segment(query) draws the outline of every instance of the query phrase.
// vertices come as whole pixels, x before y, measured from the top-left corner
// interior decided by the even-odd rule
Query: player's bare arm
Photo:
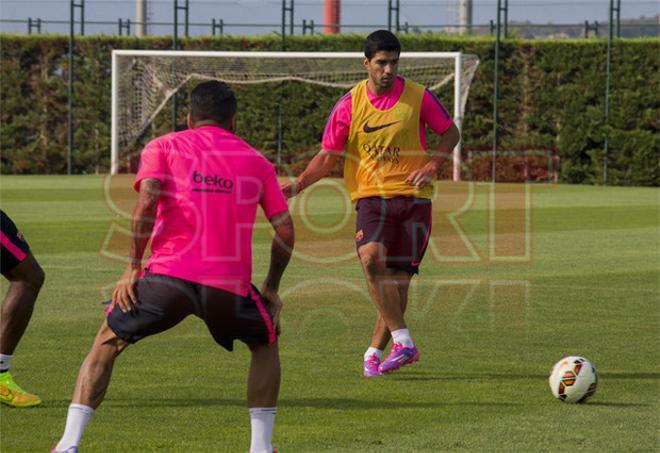
[[[122,312],[131,311],[131,306],[137,302],[134,288],[142,268],[142,259],[153,229],[157,206],[160,193],[161,182],[155,179],[144,179],[140,184],[139,197],[134,209],[132,219],[132,235],[129,259],[129,265],[118,282],[114,292],[112,300],[114,304],[118,304]]]
[[[443,161],[451,154],[454,148],[460,139],[460,132],[454,123],[448,129],[441,137],[440,142],[437,148],[431,152],[433,157],[423,168],[414,171],[406,178],[406,183],[419,187],[422,187],[432,183],[433,176],[437,174]]]
[[[281,278],[290,260],[293,251],[295,240],[295,235],[293,222],[288,211],[273,216],[270,220],[275,232],[271,247],[271,257],[269,270],[261,290],[263,297],[270,302],[269,305],[273,319],[274,326],[277,327],[279,323],[279,316],[282,306],[282,302],[278,295]]]
[[[300,193],[306,188],[313,184],[327,175],[335,165],[339,158],[339,154],[335,152],[331,152],[326,150],[321,150],[310,162],[301,175],[293,182],[285,182],[281,187],[286,197],[290,198]]]

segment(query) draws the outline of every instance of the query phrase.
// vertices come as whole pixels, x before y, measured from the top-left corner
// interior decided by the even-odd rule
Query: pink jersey
[[[252,261],[252,234],[258,204],[262,207],[267,218],[288,210],[288,205],[280,188],[274,169],[267,159],[234,134],[213,125],[169,134],[151,141],[142,152],[134,187],[138,191],[142,179],[151,178],[161,181],[161,195],[158,203],[156,219],[151,239],[151,254],[145,266],[151,273],[171,276],[223,289],[243,296],[247,294],[251,279]]]
[[[352,94],[348,92],[337,102],[327,122],[322,141],[323,150],[340,152],[344,149],[349,133],[352,116]],[[423,95],[420,118],[420,138],[423,149],[426,149],[426,124],[438,135],[444,134],[454,121],[437,97],[427,89]],[[403,92],[405,81],[402,77],[397,77],[390,92],[384,95],[376,96],[367,87],[367,95],[373,106],[381,110],[387,110],[394,106]]]

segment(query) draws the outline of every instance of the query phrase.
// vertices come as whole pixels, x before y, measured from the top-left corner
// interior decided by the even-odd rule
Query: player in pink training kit
[[[283,184],[286,196],[294,196],[329,173],[341,155],[345,155],[344,178],[351,200],[356,203],[357,216],[355,241],[357,252],[365,274],[368,289],[378,311],[370,346],[364,354],[363,375],[370,377],[394,371],[419,359],[419,351],[410,334],[404,319],[410,281],[419,271],[431,231],[433,182],[442,162],[458,142],[460,135],[450,115],[437,98],[423,86],[397,76],[401,46],[395,35],[385,30],[379,30],[370,34],[365,41],[365,57],[363,61],[368,77],[340,99],[331,113],[324,132],[321,152],[316,155],[295,182]],[[427,151],[426,126],[441,137],[437,150]],[[382,354],[391,337],[393,341],[392,352],[381,362]]]
[[[76,452],[83,432],[93,413],[103,400],[116,357],[130,344],[173,327],[189,315],[200,317],[218,344],[231,352],[235,338],[246,343],[252,352],[247,395],[252,427],[251,453],[271,453],[274,422],[280,379],[280,368],[277,342],[279,315],[282,303],[278,295],[280,281],[291,255],[294,243],[293,224],[273,167],[263,156],[234,134],[236,105],[235,95],[225,83],[212,81],[199,84],[191,93],[191,112],[188,118],[188,130],[169,134],[153,140],[143,150],[134,186],[140,195],[133,213],[130,264],[117,284],[107,316],[79,373],[63,436],[53,452]],[[275,230],[269,271],[260,291],[251,284],[252,260],[252,232],[259,204]],[[143,269],[142,261],[147,242],[151,238],[151,253]]]
[[[327,153],[339,155],[343,153],[347,141],[352,120],[352,97],[350,91],[340,99],[335,106],[327,122],[322,141],[322,149]],[[424,91],[421,105],[419,127],[419,135],[422,149],[426,149],[426,126],[439,135],[446,133],[448,129],[454,125],[453,120],[445,108],[435,95],[428,90]],[[368,377],[380,375],[381,359],[382,354],[389,341],[391,335],[383,318],[379,314],[372,336],[372,343],[365,353],[364,362],[364,374]],[[406,308],[409,283],[412,275],[418,273],[418,267],[427,244],[428,240],[419,243],[421,251],[415,250],[406,251],[404,255],[419,258],[406,263],[394,263],[390,267],[394,275],[401,299],[402,309]],[[395,77],[391,91],[381,95],[376,95],[366,86],[366,92],[369,100],[374,107],[384,111],[390,109],[397,103],[403,92],[405,82],[403,78]],[[419,354],[415,352],[408,362],[417,361]],[[367,243],[368,239],[356,240],[358,246]],[[422,217],[430,218],[430,213],[421,213]],[[399,348],[395,342],[394,348],[397,353]],[[414,222],[419,219],[413,217],[409,219]],[[358,230],[363,231],[362,225],[358,225]],[[427,219],[423,219],[418,223],[425,223]],[[376,222],[381,225],[380,221]]]
[[[352,97],[349,91],[336,103],[326,125],[322,140],[322,149],[331,153],[342,154],[348,138],[352,117]],[[422,100],[419,130],[421,142],[423,149],[427,149],[425,125],[435,133],[442,136],[454,123],[452,118],[437,97],[427,89],[424,93]],[[381,95],[376,95],[367,87],[367,96],[372,105],[380,110],[387,110],[393,107],[399,99],[404,89],[404,79],[396,76],[391,91]]]

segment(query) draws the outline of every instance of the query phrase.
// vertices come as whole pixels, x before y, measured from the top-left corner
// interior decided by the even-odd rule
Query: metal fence
[[[176,24],[184,28],[184,35],[242,35],[276,33],[285,35],[321,33],[325,29],[337,27],[342,33],[363,32],[383,27],[400,33],[440,33],[486,35],[494,35],[496,26],[495,14],[499,9],[505,33],[524,38],[570,38],[607,35],[607,24],[604,15],[607,0],[589,0],[581,2],[572,2],[565,0],[549,0],[534,2],[525,2],[521,0],[475,0],[473,6],[482,12],[467,23],[460,24],[457,12],[459,0],[413,0],[402,2],[398,0],[344,0],[342,7],[345,13],[341,24],[325,23],[320,15],[323,0],[267,0],[260,2],[245,2],[222,0],[145,0],[141,2],[158,8],[158,14],[134,14],[136,0],[0,0],[0,31],[19,33],[66,33],[72,20],[80,30],[80,34],[141,35],[146,28],[152,35],[171,35]],[[625,3],[628,10],[638,8],[638,14],[649,13],[648,17],[621,20],[621,7],[617,10],[613,18],[622,37],[660,36],[660,4],[652,0],[631,0]],[[571,17],[571,8],[590,8],[588,13],[574,22],[564,20],[559,23],[541,22],[542,12],[552,7],[566,11],[561,17]],[[54,19],[53,7],[69,5],[68,17]],[[531,20],[510,19],[524,10]],[[255,10],[267,10],[267,14],[254,14]],[[52,17],[45,17],[35,14],[37,10]],[[27,17],[20,17],[21,12],[29,13]],[[247,8],[253,3],[259,7]],[[598,20],[599,10],[603,17]]]
[[[336,24],[327,24],[310,19],[303,19],[288,26],[293,29],[287,35],[313,35],[322,33],[326,26],[339,26],[343,33],[362,33],[376,29],[388,29],[395,32],[406,34],[437,33],[454,34],[466,34],[478,36],[495,36],[496,25],[494,19],[484,24],[461,25],[457,23],[444,25],[432,24],[419,24],[411,25],[408,21],[389,27],[384,23],[346,25]],[[607,37],[609,23],[596,20],[578,23],[543,24],[508,22],[508,30],[510,35],[525,39],[546,38],[574,38]],[[129,18],[118,18],[114,20],[74,20],[75,26],[82,26],[88,34],[97,34],[127,36],[137,35],[135,30],[138,25],[145,25],[150,30],[158,30],[157,35],[171,34],[174,26],[174,22],[166,22],[152,21],[138,22]],[[211,18],[209,22],[188,22],[189,34],[214,36],[250,34],[256,30],[263,34],[280,32],[281,23],[272,23],[228,22],[221,18]],[[28,17],[27,19],[0,19],[0,24],[17,24],[24,28],[24,32],[28,34],[54,33],[48,26],[69,26],[70,20],[52,20]],[[646,23],[617,23],[621,38],[660,37],[660,23],[650,22]],[[185,27],[185,20],[178,23]]]
[[[296,19],[296,0],[274,0],[263,2],[272,6],[279,2],[279,22],[264,23],[226,21],[220,17],[212,17],[206,22],[190,22],[191,5],[189,0],[157,0],[159,4],[171,3],[173,21],[133,21],[129,18],[118,18],[114,20],[86,20],[86,0],[68,0],[69,20],[53,20],[29,17],[25,19],[0,19],[0,24],[23,24],[28,34],[49,32],[48,26],[68,26],[69,37],[68,136],[67,171],[71,175],[71,154],[73,147],[73,127],[72,84],[74,69],[73,56],[76,36],[83,36],[93,28],[97,30],[101,27],[114,27],[110,34],[125,35],[135,34],[136,28],[149,29],[152,34],[167,34],[172,36],[172,49],[177,49],[181,29],[187,38],[192,33],[199,35],[213,35],[275,33],[281,35],[281,49],[286,50],[288,36],[314,34],[321,32],[327,27],[336,27],[342,32],[364,32],[381,28],[404,34],[427,32],[495,36],[495,56],[493,106],[492,180],[495,181],[495,170],[498,147],[499,51],[502,39],[513,37],[530,38],[600,38],[607,38],[607,65],[604,118],[605,122],[603,180],[607,184],[608,134],[610,99],[610,76],[612,68],[612,48],[617,38],[647,36],[660,37],[660,15],[634,21],[621,19],[621,0],[609,0],[608,19],[605,23],[587,20],[580,23],[554,24],[538,24],[510,21],[509,16],[519,5],[507,0],[496,0],[492,2],[496,19],[484,24],[441,24],[410,23],[402,17],[403,9],[400,0],[391,0],[376,2],[363,1],[375,12],[380,11],[387,20],[383,23],[365,23],[331,24],[317,23],[312,19]],[[572,3],[561,0],[549,0],[546,5],[568,5]],[[407,8],[423,3],[419,0],[405,3]],[[173,124],[176,117],[176,97],[173,97]],[[660,8],[656,2],[639,1],[635,4],[652,4]],[[309,0],[299,0],[298,5],[312,5]],[[45,3],[34,0],[24,0],[23,3]],[[444,5],[451,5],[457,1],[445,0]],[[121,0],[113,3],[135,3]],[[103,1],[88,2],[97,5]],[[321,2],[317,1],[313,6],[319,6]],[[228,3],[220,0],[218,4]]]

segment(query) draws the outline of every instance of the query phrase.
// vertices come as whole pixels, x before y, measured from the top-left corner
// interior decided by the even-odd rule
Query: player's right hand
[[[135,269],[129,266],[124,273],[118,282],[112,296],[112,303],[118,305],[123,314],[132,311],[132,306],[136,304],[138,300],[135,291],[135,286],[140,275],[142,269]]]
[[[277,292],[269,290],[270,289],[264,287],[261,291],[263,298],[268,302],[267,307],[270,313],[273,320],[273,326],[276,331],[279,331],[280,314],[283,304]]]

